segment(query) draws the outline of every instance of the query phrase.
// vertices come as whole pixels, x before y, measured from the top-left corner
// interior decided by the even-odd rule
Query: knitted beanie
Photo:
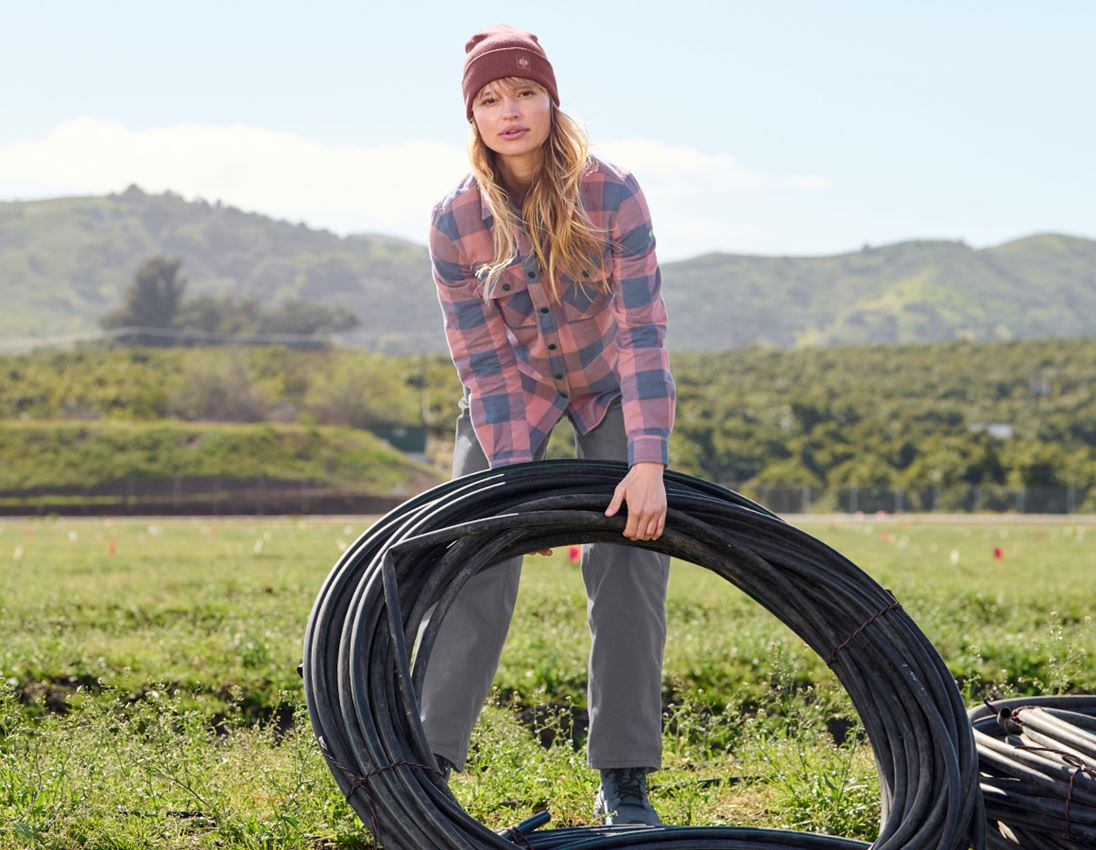
[[[472,36],[465,45],[466,57],[463,70],[462,87],[468,120],[472,121],[474,97],[483,86],[495,80],[512,76],[521,77],[535,81],[544,86],[555,105],[559,106],[557,87],[553,69],[535,35],[504,24],[499,24],[490,27]]]

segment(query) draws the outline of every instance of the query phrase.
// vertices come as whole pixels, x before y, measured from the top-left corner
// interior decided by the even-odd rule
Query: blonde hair
[[[580,178],[590,162],[586,135],[576,121],[560,110],[552,103],[551,108],[551,127],[543,148],[542,162],[522,203],[521,215],[540,268],[546,272],[548,293],[553,300],[559,301],[558,275],[566,275],[581,286],[585,283],[599,284],[607,289],[610,283],[605,267],[604,246],[605,234],[594,226],[583,208],[580,193]],[[495,153],[484,143],[473,120],[471,125],[468,149],[473,174],[493,218],[493,258],[474,270],[483,284],[484,299],[490,298],[495,285],[517,256],[517,243],[514,233],[518,220],[509,202],[509,195],[498,180]],[[498,81],[513,86],[528,86],[543,92],[541,84],[519,77],[508,77]]]

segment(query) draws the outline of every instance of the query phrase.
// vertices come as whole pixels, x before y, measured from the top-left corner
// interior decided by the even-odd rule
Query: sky
[[[648,197],[661,259],[681,259],[715,251],[770,255],[821,255],[913,239],[961,239],[978,248],[1045,231],[1096,238],[1096,4],[1089,0],[904,2],[889,0],[600,2],[292,2],[35,2],[0,0],[4,32],[0,80],[0,201],[117,192],[134,183],[149,192],[171,191],[333,231],[385,233],[424,244],[432,205],[467,172],[460,78],[466,39],[487,25],[503,22],[537,33],[556,72],[562,108],[585,125],[594,152],[634,173]]]

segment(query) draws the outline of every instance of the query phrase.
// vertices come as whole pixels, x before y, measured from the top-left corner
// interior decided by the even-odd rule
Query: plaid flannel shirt
[[[552,301],[525,232],[518,233],[518,255],[486,300],[474,270],[493,256],[491,214],[474,178],[469,175],[434,208],[429,246],[449,350],[464,388],[475,432],[492,468],[530,460],[564,413],[583,435],[599,424],[613,401],[621,399],[628,444],[628,462],[668,462],[668,439],[674,421],[675,388],[664,343],[667,317],[649,212],[643,195],[633,175],[593,157],[580,182],[581,201],[590,219],[607,237],[605,272],[611,275],[611,290],[599,288],[596,265],[584,288],[562,276],[560,301]]]

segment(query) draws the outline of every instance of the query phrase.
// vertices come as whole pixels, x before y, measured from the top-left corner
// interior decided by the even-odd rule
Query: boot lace
[[[613,789],[616,800],[616,805],[629,805],[643,808],[647,806],[646,787],[646,770],[642,768],[626,768],[613,771]]]

